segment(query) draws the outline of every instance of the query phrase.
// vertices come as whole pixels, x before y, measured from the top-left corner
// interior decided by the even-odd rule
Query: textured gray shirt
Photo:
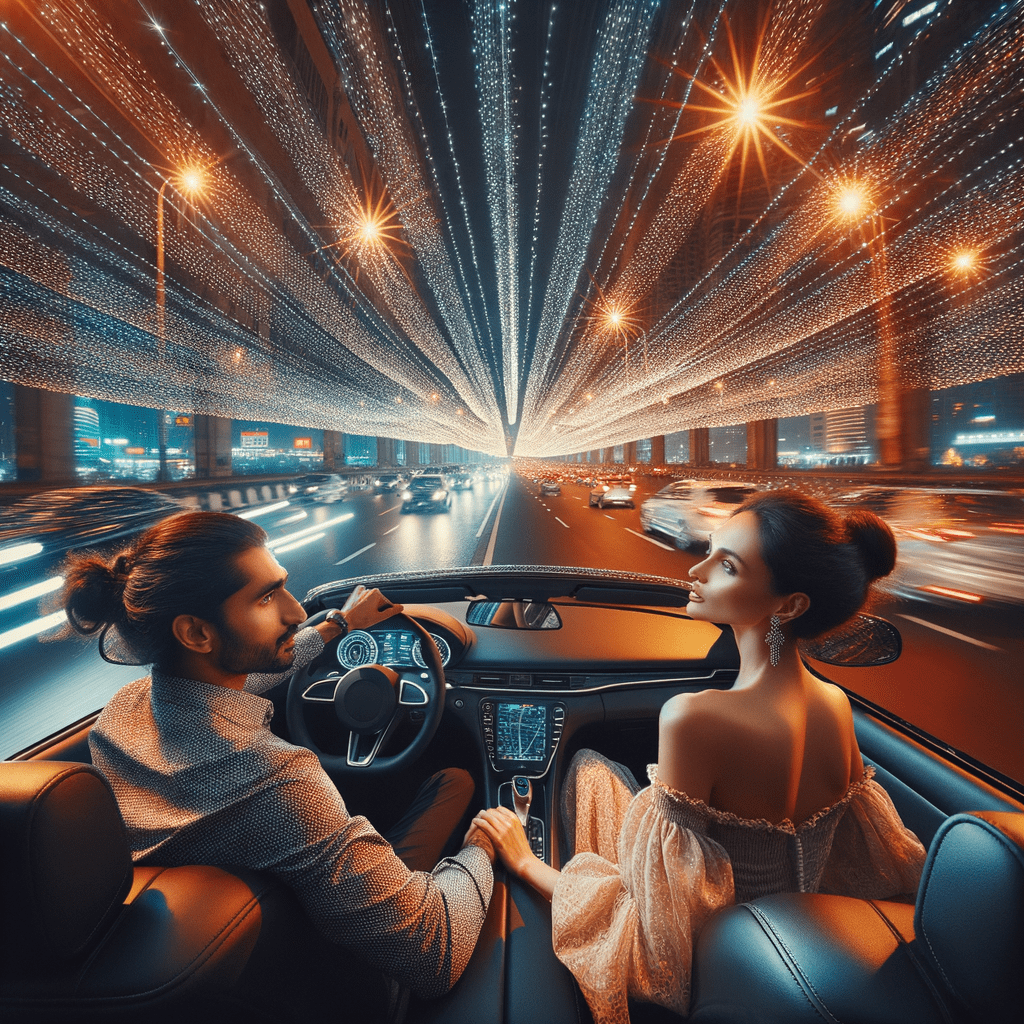
[[[473,845],[440,862],[431,873],[410,871],[364,816],[350,816],[340,795],[313,753],[277,737],[268,729],[274,705],[258,695],[313,659],[324,647],[318,631],[309,627],[296,635],[294,664],[285,674],[248,676],[243,692],[157,672],[122,687],[106,706],[89,736],[92,758],[111,783],[125,821],[134,860],[169,866],[196,864],[245,867],[272,873],[293,889],[315,926],[329,939],[345,946],[425,998],[442,994],[458,979],[473,950],[490,900],[494,876],[486,854]]]

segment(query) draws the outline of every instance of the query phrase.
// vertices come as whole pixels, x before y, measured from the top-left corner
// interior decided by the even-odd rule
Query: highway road
[[[268,526],[276,556],[289,574],[289,589],[299,597],[324,581],[395,571],[473,564],[543,564],[592,566],[682,577],[698,557],[641,532],[638,510],[589,508],[586,486],[567,484],[560,495],[541,497],[536,481],[515,477],[478,482],[474,490],[455,493],[450,513],[402,515],[397,496],[353,493],[341,504],[280,507],[255,520]],[[1014,779],[1024,780],[1024,638],[1021,608],[995,613],[985,608],[952,609],[883,596],[872,609],[896,624],[904,637],[904,654],[894,665],[871,669],[822,668],[829,677]],[[0,757],[6,757],[100,707],[119,686],[141,674],[142,669],[104,664],[94,647],[74,639],[52,640],[52,633],[6,646],[0,692]],[[658,481],[638,479],[637,505],[658,486]]]

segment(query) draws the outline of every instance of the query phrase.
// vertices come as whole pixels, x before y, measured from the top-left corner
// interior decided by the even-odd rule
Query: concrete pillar
[[[775,469],[777,465],[778,429],[777,418],[747,422],[747,452],[746,465],[747,469],[766,470]]]
[[[193,418],[196,473],[197,478],[205,479],[209,478],[228,477],[232,476],[232,420],[220,417],[197,414]]]
[[[637,462],[637,442],[633,441],[625,443],[623,453],[624,463],[628,466],[634,466]]]
[[[324,453],[323,470],[328,471],[335,471],[343,469],[345,465],[345,436],[343,432],[331,430],[324,430]]]
[[[689,456],[690,464],[697,466],[706,466],[710,464],[709,428],[705,427],[689,428]]]
[[[431,443],[429,447],[430,451],[430,464],[435,466],[444,463],[444,446],[436,443]]]
[[[588,460],[591,464],[601,463],[602,450],[598,449],[589,451]]]
[[[377,468],[388,468],[397,466],[396,449],[396,443],[394,438],[377,437]]]
[[[665,465],[665,435],[659,435],[651,438],[651,455],[650,464],[653,466],[660,466]]]
[[[50,483],[76,483],[74,440],[74,396],[20,385],[15,385],[14,394],[17,477],[18,481]]]

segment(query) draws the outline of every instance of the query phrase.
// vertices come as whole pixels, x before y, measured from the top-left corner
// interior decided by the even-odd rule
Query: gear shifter
[[[513,807],[523,826],[528,832],[529,820],[529,811],[532,799],[532,784],[529,778],[517,775],[512,778]]]

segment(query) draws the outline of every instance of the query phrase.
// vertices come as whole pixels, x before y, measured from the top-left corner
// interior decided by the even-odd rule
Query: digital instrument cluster
[[[338,662],[344,668],[350,670],[364,665],[375,664],[391,666],[427,667],[423,657],[420,636],[409,629],[388,629],[372,632],[355,630],[347,634],[338,646],[337,653]],[[451,658],[451,648],[441,636],[430,634],[440,653],[442,665],[447,666]]]

